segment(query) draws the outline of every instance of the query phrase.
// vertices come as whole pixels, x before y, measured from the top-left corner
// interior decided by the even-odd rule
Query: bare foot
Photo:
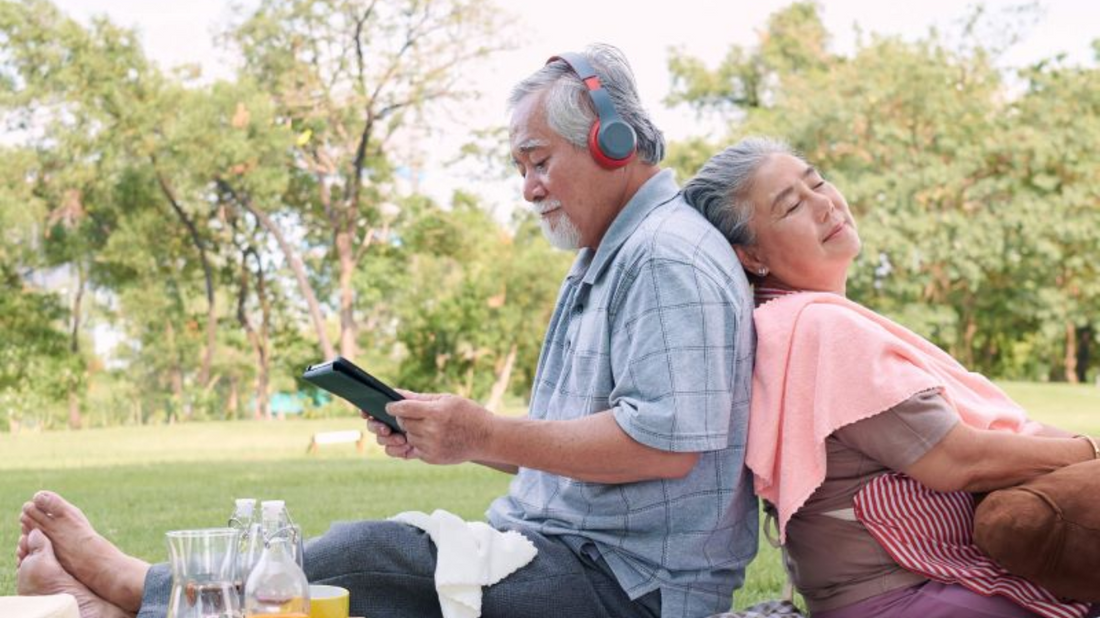
[[[133,618],[134,614],[129,613],[97,596],[68,573],[63,568],[54,555],[50,540],[39,530],[32,530],[27,537],[28,552],[17,572],[17,590],[20,595],[34,596],[67,593],[75,597],[79,606],[81,618]]]
[[[140,609],[145,577],[149,568],[148,563],[127,555],[96,532],[82,511],[54,492],[40,491],[34,495],[31,502],[24,504],[20,523],[28,529],[39,529],[50,541],[57,559],[63,569],[105,601],[133,613]]]
[[[16,567],[18,568],[29,553],[28,540],[28,532],[23,532],[18,541],[16,551]]]

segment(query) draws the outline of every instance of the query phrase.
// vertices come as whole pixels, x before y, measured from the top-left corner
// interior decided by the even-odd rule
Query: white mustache
[[[539,202],[532,204],[532,209],[536,214],[541,215],[561,207],[561,202],[556,199],[551,199],[553,200]]]

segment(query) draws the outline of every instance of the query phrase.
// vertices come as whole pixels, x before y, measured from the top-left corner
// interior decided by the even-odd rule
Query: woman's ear
[[[767,268],[763,261],[753,246],[737,245],[733,248],[743,267],[747,271],[751,273],[756,273],[760,272],[762,268]]]

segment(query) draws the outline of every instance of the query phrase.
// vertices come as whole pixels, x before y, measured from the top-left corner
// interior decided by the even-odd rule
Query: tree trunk
[[[238,301],[237,316],[257,357],[258,374],[255,382],[256,396],[256,408],[254,412],[254,419],[272,419],[269,399],[270,363],[268,351],[269,339],[269,323],[270,307],[266,297],[265,281],[261,261],[250,247],[242,252],[241,273]],[[250,278],[247,263],[249,254],[254,256],[257,264],[257,293],[262,309],[262,323],[259,331],[254,327],[246,312],[246,300],[248,295]]]
[[[509,385],[517,354],[518,348],[517,344],[513,343],[506,357],[502,367],[498,372],[485,407],[495,413],[499,411],[505,394]]]
[[[235,375],[230,378],[229,385],[229,392],[226,407],[229,418],[236,421],[239,417],[240,396],[239,389],[239,380]]]
[[[266,214],[255,207],[247,196],[237,194],[230,184],[218,178],[217,183],[225,191],[238,203],[257,219],[262,227],[274,236],[294,274],[300,292],[306,300],[314,327],[325,358],[330,359],[335,356],[335,351],[326,333],[319,303],[306,275],[304,265],[279,228]]]
[[[1089,370],[1091,363],[1093,339],[1093,330],[1091,326],[1086,326],[1077,329],[1077,361],[1076,365],[1078,381],[1084,383],[1087,379]]]
[[[256,397],[257,401],[256,418],[271,421],[273,418],[269,396],[269,383],[268,372],[266,368],[261,368],[256,380]]]
[[[83,265],[78,259],[76,263],[77,283],[72,306],[72,314],[70,350],[74,357],[80,355],[80,346],[79,339],[82,316],[82,302],[85,284]],[[72,385],[69,394],[68,409],[68,424],[71,429],[79,429],[83,426],[79,390],[82,380]]]
[[[340,230],[336,235],[335,244],[337,252],[339,268],[340,309],[340,352],[346,358],[355,359],[357,351],[357,329],[354,314],[354,292],[352,288],[352,282],[355,266],[355,252],[352,243],[352,234],[346,230]]]
[[[68,417],[69,428],[74,430],[81,429],[83,425],[81,412],[80,395],[73,389],[69,394],[68,401]]]
[[[198,252],[204,275],[206,296],[208,304],[206,326],[206,344],[197,381],[200,388],[205,388],[209,380],[212,362],[216,346],[217,317],[216,312],[216,300],[212,269],[206,254],[205,244],[196,226],[183,209],[176,198],[174,192],[158,169],[156,173],[158,182],[169,203],[188,231],[190,237]],[[156,158],[152,157],[154,168],[156,167]]]
[[[474,383],[476,363],[477,359],[475,354],[470,360],[465,373],[465,380],[458,393],[456,393],[462,397],[469,398],[473,396],[474,390]]]
[[[1064,379],[1071,384],[1076,384],[1080,382],[1077,369],[1078,359],[1078,352],[1077,347],[1078,335],[1076,325],[1071,321],[1066,321],[1065,328]]]
[[[178,361],[173,364],[170,371],[170,375],[173,399],[173,406],[172,415],[170,418],[170,424],[177,420],[183,420],[187,415],[184,409],[183,374],[182,369]]]
[[[175,330],[171,320],[166,320],[166,340],[168,344],[169,353],[172,359],[169,371],[170,386],[172,395],[171,400],[171,407],[168,413],[168,423],[173,424],[178,420],[182,420],[181,412],[184,398],[183,387],[183,374],[178,357],[176,342]]]
[[[973,344],[977,331],[977,325],[973,315],[968,312],[966,322],[966,327],[964,333],[964,344],[963,348],[964,360],[964,365],[968,368],[972,369],[974,364],[974,355]]]
[[[260,302],[261,310],[261,324],[258,336],[259,343],[262,354],[260,358],[257,391],[258,412],[267,420],[272,420],[272,413],[270,403],[270,365],[271,361],[270,344],[270,304],[266,292],[266,280],[261,261],[257,255],[255,259],[257,266],[257,296]]]

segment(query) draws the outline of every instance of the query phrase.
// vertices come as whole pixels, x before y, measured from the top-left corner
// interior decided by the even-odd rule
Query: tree
[[[44,233],[39,256],[45,266],[68,268],[72,285],[70,351],[74,359],[81,356],[81,330],[87,310],[84,303],[94,276],[91,254],[104,240],[102,221],[97,215],[96,198],[104,195],[116,162],[100,148],[103,126],[112,114],[118,114],[123,93],[144,64],[141,55],[134,50],[132,35],[98,19],[89,31],[62,17],[50,3],[30,0],[21,4],[7,2],[0,4],[0,34],[5,42],[2,85],[0,103],[10,124],[23,134],[37,156],[24,169],[23,178],[8,178],[10,190],[19,191],[20,184],[36,197],[47,213],[42,222]],[[80,400],[86,380],[85,371],[73,371],[69,384],[69,425],[77,429],[81,424]]]
[[[574,256],[550,248],[530,214],[519,219],[516,232],[508,232],[470,195],[457,193],[448,211],[425,202],[400,239],[409,252],[408,274],[396,306],[401,327],[396,336],[406,352],[399,369],[399,381],[415,389],[439,389],[485,400],[489,408],[498,409],[505,393],[518,389],[525,392],[531,388],[541,342],[561,280]]]
[[[394,141],[427,124],[420,117],[431,106],[456,101],[469,94],[462,90],[462,68],[494,51],[498,18],[486,3],[479,0],[379,0],[344,2],[332,0],[267,0],[229,34],[245,58],[244,73],[275,101],[279,115],[297,135],[289,163],[294,178],[281,204],[254,202],[249,175],[219,177],[224,192],[255,215],[275,238],[285,235],[271,215],[283,204],[309,233],[309,243],[322,248],[335,265],[334,284],[340,321],[340,351],[344,356],[355,357],[359,333],[353,282],[366,254],[390,224],[384,206],[392,193],[391,176],[396,163]],[[278,242],[295,272],[302,296],[309,300],[317,296],[300,260],[286,240]],[[325,356],[335,355],[321,322],[317,301],[310,300],[312,316]],[[329,279],[328,258],[314,268],[319,280]]]
[[[0,340],[0,408],[4,413],[0,418],[0,422],[14,432],[25,419],[37,417],[38,422],[49,425],[49,419],[41,416],[51,403],[67,399],[70,382],[83,367],[68,353],[69,339],[59,326],[65,315],[65,309],[55,296],[26,288],[21,278],[8,263],[0,261],[0,330],[4,335]]]
[[[1012,117],[998,149],[998,160],[1008,178],[1019,209],[1030,215],[1020,226],[1020,236],[1040,236],[1031,254],[1022,257],[1034,278],[1047,284],[1037,288],[1028,310],[1034,315],[1042,336],[1033,338],[1033,347],[1049,363],[1051,376],[1075,383],[1087,380],[1100,327],[1100,267],[1097,262],[1100,233],[1100,159],[1094,146],[1100,135],[1100,71],[1095,67],[1071,67],[1056,59],[1039,63],[1024,72],[1028,90],[1012,105]]]
[[[3,147],[7,167],[0,172],[0,259],[15,296],[0,312],[38,306],[40,320],[20,327],[29,336],[15,339],[20,355],[44,354],[39,364],[64,380],[3,391],[27,406],[49,403],[48,425],[67,398],[71,427],[97,422],[166,422],[242,416],[242,399],[255,401],[258,416],[268,417],[271,393],[290,386],[305,364],[334,353],[337,328],[341,353],[380,361],[424,389],[454,388],[499,404],[505,393],[532,380],[538,343],[566,255],[551,252],[531,221],[502,226],[472,196],[460,195],[444,209],[400,183],[405,156],[415,160],[419,141],[432,137],[426,118],[464,104],[461,69],[495,50],[499,17],[483,0],[379,0],[372,2],[269,0],[230,29],[227,39],[240,49],[244,63],[237,78],[210,84],[197,83],[187,68],[165,74],[147,62],[133,33],[99,18],[84,28],[43,0],[0,1],[0,110],[16,145]],[[91,356],[88,332],[92,326],[109,326],[120,345],[107,364]],[[30,283],[69,272],[74,292],[63,300]],[[120,405],[127,410],[80,416],[87,403]],[[109,383],[112,397],[88,386]],[[64,348],[44,340],[61,332]],[[444,229],[462,246],[448,247]],[[323,315],[332,306],[340,322]]]
[[[848,295],[893,317],[941,345],[969,366],[1000,376],[1081,379],[1088,367],[1076,366],[1077,350],[1095,338],[1096,216],[1095,156],[1087,145],[1097,140],[1096,69],[1055,70],[1048,62],[1025,74],[1029,87],[1023,96],[1014,96],[997,64],[998,56],[1018,36],[995,17],[976,9],[955,39],[933,32],[915,41],[871,35],[848,57],[829,52],[816,5],[800,2],[774,14],[755,48],[733,47],[723,63],[712,72],[684,54],[672,57],[675,88],[669,99],[727,119],[727,142],[752,133],[783,136],[842,189],[858,219],[865,246],[849,281]],[[719,143],[697,139],[671,149],[679,168],[689,176]]]

